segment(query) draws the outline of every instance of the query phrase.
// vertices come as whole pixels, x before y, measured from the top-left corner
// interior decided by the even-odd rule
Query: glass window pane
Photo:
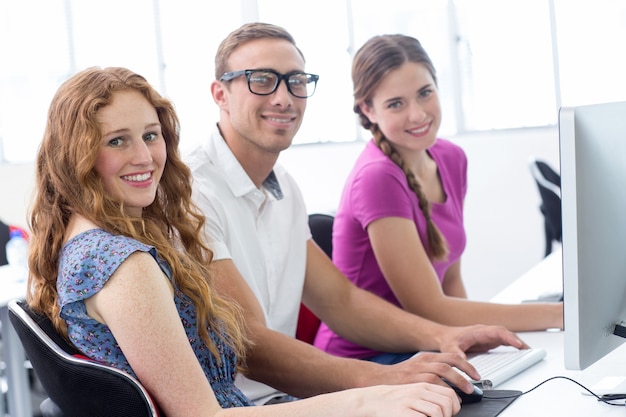
[[[225,2],[221,4],[219,13],[208,7],[205,0],[184,1],[174,0],[160,0],[160,16],[164,63],[164,77],[166,89],[163,93],[174,102],[181,125],[181,150],[185,153],[195,147],[207,138],[219,118],[219,110],[212,97],[210,86],[214,78],[214,59],[219,43],[233,30],[241,25],[241,2]]]
[[[482,130],[547,125],[556,123],[556,104],[553,72],[549,7],[549,2],[544,0],[528,0],[520,2],[493,0],[456,0],[457,16],[459,27],[458,49],[462,82],[463,112],[467,130]]]
[[[333,141],[350,141],[355,139],[356,135],[355,115],[352,111],[352,89],[350,75],[351,58],[349,54],[349,35],[347,21],[347,10],[344,1],[330,0],[322,0],[304,5],[288,0],[259,0],[259,20],[276,24],[282,26],[292,34],[306,59],[306,71],[320,75],[315,94],[307,100],[307,108],[301,128],[294,139],[294,143],[303,143]]]
[[[557,0],[555,1],[561,88],[562,106],[569,106],[626,100],[626,57],[623,44],[626,39],[626,2],[619,0],[598,0],[591,2],[583,1]]]
[[[51,99],[58,86],[70,73],[68,54],[68,45],[65,9],[63,0],[21,0],[0,2],[0,54],[2,65],[0,65],[0,163],[4,160],[11,162],[29,162],[35,159],[37,147],[43,135],[47,111]]]
[[[443,136],[469,131],[556,124],[557,110],[548,1],[503,2],[496,0],[387,0],[382,8],[378,0],[321,0],[303,9],[288,0],[248,0],[223,4],[220,14],[206,8],[205,0],[133,0],[110,0],[105,8],[99,3],[72,0],[16,0],[0,2],[0,161],[21,162],[32,161],[43,132],[48,104],[57,87],[72,73],[89,66],[125,66],[145,76],[159,90],[174,101],[182,123],[182,150],[201,142],[220,114],[210,95],[214,55],[220,41],[244,20],[260,20],[279,24],[291,32],[307,58],[307,70],[321,75],[317,90],[307,103],[308,109],[295,143],[347,141],[370,136],[359,128],[352,107],[351,56],[371,36],[387,33],[404,33],[420,39],[436,66],[444,118],[439,132]],[[626,59],[619,51],[626,34],[626,2],[619,0],[576,1],[554,0],[558,46],[561,105],[626,100]],[[456,20],[457,30],[448,26]],[[455,121],[460,108],[461,122]]]
[[[144,76],[153,85],[158,86],[159,74],[155,20],[152,0],[107,0],[105,7],[102,3],[78,0],[71,1],[72,31],[75,64],[77,71],[93,66],[105,67],[114,66],[120,66],[125,67]]]
[[[449,33],[447,3],[445,0],[385,0],[385,7],[380,7],[380,0],[354,0],[352,6],[354,29],[354,53],[370,38],[376,35],[389,34],[402,34],[414,37],[419,40],[432,60],[437,72],[437,79],[443,117],[439,133],[443,136],[456,133],[455,108],[457,98],[454,88],[450,59]],[[364,136],[369,139],[369,131]]]

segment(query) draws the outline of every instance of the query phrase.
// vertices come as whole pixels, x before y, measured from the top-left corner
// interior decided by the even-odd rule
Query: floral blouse
[[[117,268],[135,251],[149,252],[174,286],[174,301],[189,341],[204,372],[222,408],[254,405],[234,384],[236,369],[236,353],[211,329],[210,336],[220,355],[221,365],[198,334],[196,326],[196,310],[192,301],[177,288],[172,278],[170,266],[158,256],[155,248],[144,244],[132,238],[111,234],[101,229],[91,229],[76,236],[63,247],[60,258],[57,285],[61,315],[67,324],[69,337],[73,344],[85,355],[95,361],[108,364],[136,376],[108,327],[88,316],[84,300],[100,291]]]

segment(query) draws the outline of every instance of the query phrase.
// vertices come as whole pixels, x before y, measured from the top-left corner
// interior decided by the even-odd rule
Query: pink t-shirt
[[[367,232],[367,226],[375,220],[387,217],[400,217],[409,219],[415,222],[422,242],[428,252],[425,219],[418,205],[417,195],[409,188],[405,174],[371,140],[360,155],[346,182],[334,222],[333,235],[333,262],[354,284],[375,294],[396,305],[400,305],[377,264]],[[448,260],[435,262],[433,265],[441,283],[448,268],[460,259],[467,243],[463,222],[463,202],[467,188],[467,161],[464,151],[458,146],[444,139],[438,139],[428,152],[437,165],[446,198],[445,203],[431,203],[431,212],[433,220],[444,236],[449,248]],[[322,323],[314,344],[321,349],[335,355],[360,358],[370,357],[382,353],[359,346],[340,337]]]

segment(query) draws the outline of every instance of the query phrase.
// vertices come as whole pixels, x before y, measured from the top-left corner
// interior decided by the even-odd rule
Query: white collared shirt
[[[291,176],[279,164],[275,165],[273,173],[260,189],[255,186],[224,141],[216,127],[208,141],[202,146],[195,149],[186,159],[194,178],[194,199],[207,218],[205,229],[207,244],[214,253],[214,260],[231,259],[252,290],[263,310],[268,328],[295,338],[296,328],[304,280],[306,261],[306,243],[311,237],[306,209],[300,190]],[[264,401],[267,397],[277,393],[275,389],[247,379],[239,374],[237,384],[247,396],[255,402]],[[272,177],[279,182],[270,185]]]

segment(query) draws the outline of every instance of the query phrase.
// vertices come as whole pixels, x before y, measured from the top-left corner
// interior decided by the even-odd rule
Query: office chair
[[[326,254],[330,259],[332,256],[332,234],[334,218],[332,215],[320,214],[309,214],[309,226],[311,231],[312,237],[315,242]],[[298,319],[298,323],[296,333],[296,338],[305,342],[312,344],[314,340],[320,325],[320,319],[316,316],[303,304],[301,304]]]
[[[544,161],[531,157],[529,161],[529,165],[531,173],[538,187],[541,198],[540,210],[544,216],[545,246],[545,256],[547,256],[552,252],[553,242],[562,242],[561,198],[560,179],[560,175],[555,171]]]
[[[326,254],[330,258],[332,258],[332,235],[334,219],[334,216],[326,214],[321,214],[318,213],[309,215],[309,225],[313,239],[316,243]]]
[[[164,416],[137,379],[119,369],[92,361],[80,356],[80,352],[64,339],[54,328],[51,321],[47,317],[32,310],[25,301],[11,300],[8,305],[10,321],[17,333],[24,348],[25,352],[49,398],[45,399],[40,406],[42,417],[126,416],[149,417]]]
[[[10,238],[10,229],[9,225],[0,220],[0,266],[7,265],[8,263],[6,255],[6,245]],[[3,353],[2,340],[0,336],[0,384],[4,379],[4,369],[6,368],[6,364],[3,361]],[[0,386],[0,395],[4,395],[3,391]],[[3,415],[4,410],[0,409],[0,415]],[[2,405],[4,401],[0,401],[0,405]],[[2,323],[0,323],[0,328],[2,327]]]
[[[10,234],[9,225],[4,223],[0,219],[0,266],[5,265],[8,263],[6,256],[6,250],[5,252],[6,245],[10,238]]]

